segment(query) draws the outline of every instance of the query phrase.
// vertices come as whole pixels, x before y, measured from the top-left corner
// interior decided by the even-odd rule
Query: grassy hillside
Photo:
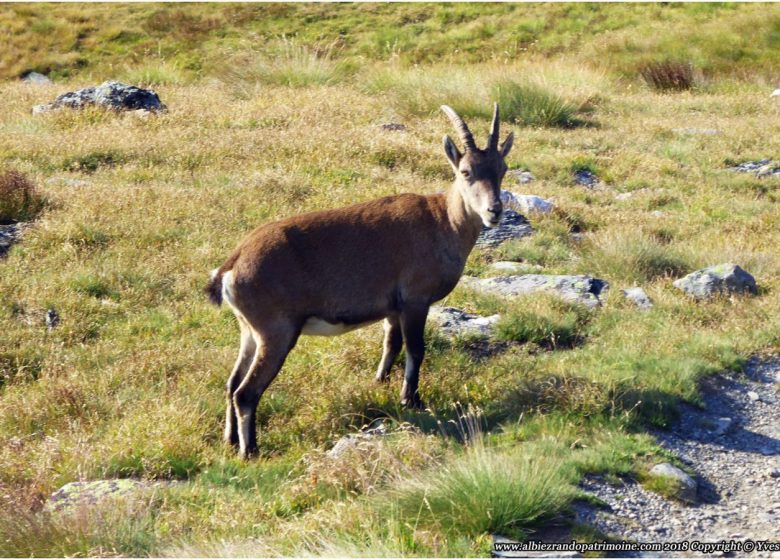
[[[564,514],[585,471],[642,476],[663,453],[646,433],[647,425],[668,425],[680,398],[697,403],[699,378],[778,347],[780,337],[779,179],[732,173],[726,167],[749,159],[780,158],[780,103],[768,97],[777,80],[780,9],[777,5],[146,5],[18,5],[0,6],[4,50],[0,63],[6,110],[0,116],[0,169],[24,173],[47,203],[0,266],[0,549],[1,555],[488,555],[491,532],[518,536]],[[505,313],[502,335],[516,343],[485,357],[470,340],[450,341],[429,328],[430,349],[421,373],[421,391],[432,410],[420,414],[398,408],[399,368],[388,387],[370,382],[380,353],[381,327],[374,326],[334,339],[304,337],[259,407],[261,459],[241,463],[221,442],[225,380],[238,347],[238,330],[229,311],[209,306],[201,291],[208,274],[252,227],[267,220],[401,192],[432,193],[446,188],[452,177],[439,142],[451,126],[436,109],[444,101],[468,116],[476,133],[484,139],[492,98],[503,96],[516,138],[509,167],[530,169],[537,180],[521,187],[508,179],[503,187],[555,200],[556,213],[530,218],[537,234],[494,251],[474,251],[467,273],[486,276],[491,260],[520,259],[549,273],[589,273],[611,282],[606,306],[591,312],[544,296],[508,303],[458,288],[444,303],[482,314]],[[170,112],[148,118],[89,110],[31,116],[30,108],[70,89],[110,78],[153,84]],[[167,482],[137,502],[50,515],[39,511],[44,497],[67,481],[125,476]],[[760,295],[695,303],[671,286],[672,279],[705,265],[735,261],[757,277]],[[383,416],[412,426],[338,462],[323,453],[341,436]],[[674,93],[656,91],[639,78],[642,65],[654,60],[693,65],[691,89]],[[621,288],[643,286],[657,305],[649,312],[636,311],[620,294]],[[50,70],[56,84],[34,87],[15,78],[28,69]],[[598,191],[575,185],[572,172],[588,168],[608,184]],[[47,309],[57,309],[61,324],[49,331],[43,320]],[[381,130],[379,123],[404,122],[405,132]]]

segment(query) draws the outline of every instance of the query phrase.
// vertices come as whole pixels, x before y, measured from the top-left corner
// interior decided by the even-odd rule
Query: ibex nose
[[[494,214],[497,218],[501,214],[503,209],[503,205],[501,203],[497,203],[490,207],[488,210],[491,214]]]

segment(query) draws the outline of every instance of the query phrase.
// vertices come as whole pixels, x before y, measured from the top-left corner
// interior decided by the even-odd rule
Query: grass
[[[778,105],[768,98],[777,62],[775,6],[748,5],[273,5],[77,7],[15,4],[0,8],[0,20],[11,33],[0,60],[7,109],[0,117],[0,167],[16,171],[22,195],[7,219],[32,221],[0,266],[0,496],[0,552],[9,555],[381,555],[472,556],[489,554],[490,530],[518,536],[565,514],[581,475],[592,472],[638,477],[664,455],[645,429],[672,423],[678,401],[699,402],[698,380],[723,368],[739,368],[752,353],[777,351],[780,340],[777,181],[729,173],[727,163],[778,157]],[[446,102],[465,114],[479,142],[484,141],[495,95],[508,91],[502,132],[516,132],[509,167],[529,169],[537,179],[521,187],[508,178],[503,187],[555,201],[555,212],[530,218],[535,234],[491,251],[474,251],[467,272],[487,276],[493,261],[515,259],[543,274],[592,274],[611,283],[603,307],[590,311],[543,296],[506,302],[457,288],[443,303],[481,314],[503,313],[499,336],[514,341],[476,358],[469,344],[452,343],[431,330],[420,389],[431,410],[415,413],[399,408],[400,366],[385,387],[372,384],[382,333],[378,324],[335,339],[302,338],[258,408],[261,458],[243,463],[221,444],[225,379],[237,352],[238,333],[231,313],[210,306],[201,293],[208,274],[252,227],[273,219],[402,192],[433,193],[447,188],[452,176],[439,144],[451,126],[436,108]],[[147,119],[97,110],[30,115],[30,108],[63,92],[117,77],[154,86],[170,111]],[[67,516],[39,512],[47,495],[69,481],[124,476],[169,482],[125,516],[125,506]],[[760,294],[697,303],[670,285],[673,279],[703,266],[734,261],[758,278]],[[704,82],[670,95],[645,86],[637,70],[649,51],[694,63]],[[400,429],[336,462],[326,454],[336,441],[380,417]],[[463,435],[457,420],[469,406],[483,410],[481,443]],[[649,311],[636,310],[618,292],[635,284],[643,287],[656,305]],[[14,78],[30,68],[50,71],[56,85],[33,87]],[[572,180],[575,170],[595,173],[605,185],[587,190]],[[678,134],[679,126],[720,130],[716,135]],[[56,309],[61,323],[50,331],[44,323],[47,309]],[[524,107],[554,122],[523,120]],[[381,130],[383,122],[403,122],[404,132]]]

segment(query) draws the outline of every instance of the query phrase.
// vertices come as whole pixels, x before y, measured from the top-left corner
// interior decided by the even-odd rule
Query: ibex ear
[[[504,141],[500,146],[499,150],[503,158],[505,158],[511,150],[513,143],[513,134],[514,133],[510,132]]]
[[[454,143],[448,135],[444,135],[443,140],[445,153],[453,168],[457,172],[458,170],[459,162],[462,157],[462,155]]]

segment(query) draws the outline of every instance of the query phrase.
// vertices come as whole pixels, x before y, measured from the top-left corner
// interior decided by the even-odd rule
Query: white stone
[[[554,204],[550,201],[534,195],[517,194],[506,190],[501,190],[501,197],[502,203],[507,206],[515,209],[522,213],[536,213],[545,214],[549,213],[553,210]]]

